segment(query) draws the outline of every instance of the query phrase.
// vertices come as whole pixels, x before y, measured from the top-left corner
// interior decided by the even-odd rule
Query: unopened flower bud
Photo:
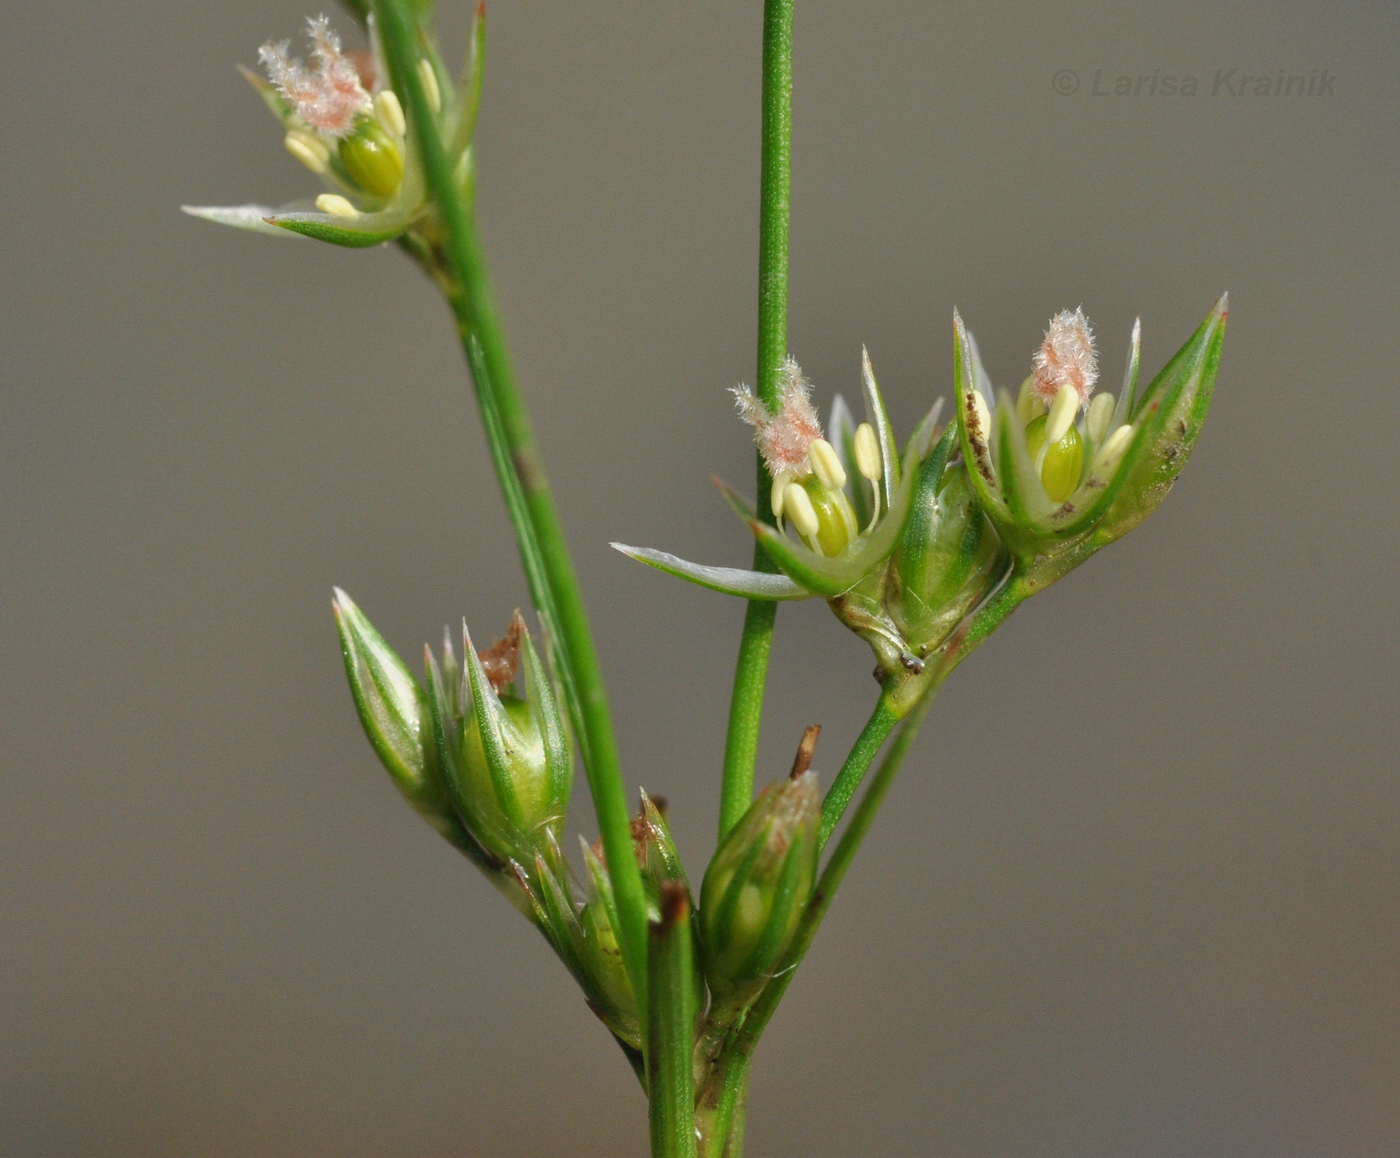
[[[642,1034],[636,999],[625,965],[617,935],[618,918],[614,894],[604,861],[598,851],[581,840],[588,884],[588,897],[578,916],[582,939],[579,957],[589,982],[590,1004],[599,1017],[615,1035],[635,1049],[642,1049]]]
[[[356,710],[372,747],[404,796],[433,823],[450,813],[450,803],[432,757],[426,733],[428,712],[424,695],[409,670],[348,595],[337,587],[334,592],[333,608],[346,669]]]
[[[767,787],[723,840],[704,876],[700,916],[707,977],[716,1000],[732,1008],[747,1006],[765,985],[787,949],[814,886],[817,866],[820,805],[815,773],[808,771]]]
[[[978,604],[1006,570],[1007,555],[978,502],[964,461],[947,464],[945,455],[934,455],[925,463],[909,520],[894,558],[886,604],[898,630],[915,656],[922,658],[941,644],[968,612]]]
[[[529,865],[539,849],[559,840],[572,781],[571,759],[564,726],[550,682],[518,611],[505,638],[478,655],[467,636],[464,656],[471,709],[460,724],[456,746],[447,767],[447,780],[464,823],[483,847],[500,858]],[[523,667],[524,695],[518,694],[516,675]]]

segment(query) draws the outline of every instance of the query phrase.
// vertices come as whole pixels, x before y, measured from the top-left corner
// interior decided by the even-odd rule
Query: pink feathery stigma
[[[1076,389],[1081,406],[1087,406],[1097,378],[1097,363],[1090,326],[1081,309],[1063,311],[1051,319],[1042,344],[1033,357],[1033,390],[1037,397],[1048,406],[1066,383]]]
[[[732,388],[740,418],[754,427],[756,444],[771,475],[804,475],[810,470],[808,452],[812,442],[823,436],[819,419],[810,401],[811,384],[806,380],[794,359],[788,358],[781,367],[778,406],[776,413],[769,411],[747,386]]]
[[[371,100],[353,60],[343,53],[339,36],[331,28],[327,17],[323,15],[308,19],[313,68],[290,56],[288,42],[263,45],[259,54],[270,80],[292,105],[298,117],[325,137],[340,138],[351,132],[358,117],[372,109]]]

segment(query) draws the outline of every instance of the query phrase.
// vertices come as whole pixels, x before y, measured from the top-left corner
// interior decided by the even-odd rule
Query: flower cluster
[[[839,395],[832,404],[830,441],[823,437],[805,377],[791,358],[782,367],[777,407],[770,409],[744,386],[735,391],[741,417],[750,424],[772,480],[772,524],[761,519],[728,487],[722,489],[780,573],[698,565],[654,549],[612,544],[625,554],[673,575],[731,595],[768,600],[825,597],[842,622],[868,641],[877,655],[880,678],[921,676],[926,659],[1011,574],[1029,591],[1039,590],[1136,525],[1160,503],[1193,447],[1210,400],[1226,318],[1225,297],[1146,389],[1138,393],[1140,326],[1135,324],[1122,391],[1096,393],[1098,358],[1090,325],[1081,309],[1053,316],[1016,398],[993,390],[970,332],[954,312],[956,419],[940,428],[935,405],[898,454],[868,354],[861,358],[866,421],[857,426]]]
[[[243,69],[243,74],[281,124],[288,153],[321,179],[324,191],[310,200],[276,208],[256,204],[222,207],[184,207],[192,215],[243,229],[281,235],[296,233],[352,248],[380,244],[414,231],[431,245],[433,229],[419,154],[421,132],[438,133],[464,193],[470,194],[472,179],[471,142],[480,91],[480,61],[484,32],[483,8],[478,7],[472,30],[468,58],[459,82],[453,85],[435,50],[425,40],[416,70],[429,106],[430,124],[422,126],[409,123],[401,95],[386,83],[389,74],[370,21],[368,50],[348,53],[325,15],[308,19],[309,60],[294,57],[288,40],[264,44],[258,54],[267,76]]]

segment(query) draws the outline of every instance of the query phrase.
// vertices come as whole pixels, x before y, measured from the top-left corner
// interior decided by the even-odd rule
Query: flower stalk
[[[792,35],[794,0],[765,0],[763,21],[761,158],[760,172],[758,324],[756,391],[758,400],[772,410],[778,405],[781,370],[787,356],[788,251],[791,173],[792,77]],[[755,598],[747,604],[731,693],[721,785],[719,836],[721,840],[749,807],[752,795],[767,672],[776,618],[776,603]],[[760,518],[771,524],[774,519],[768,498],[773,484],[761,455],[755,456]],[[769,572],[777,570],[760,545],[754,546],[754,571]]]
[[[449,298],[466,352],[503,491],[518,494],[520,507],[511,511],[519,543],[537,560],[537,578],[558,634],[552,641],[573,687],[585,750],[584,762],[618,906],[619,938],[627,967],[639,995],[646,992],[646,913],[640,873],[633,856],[625,789],[602,676],[583,601],[562,528],[514,374],[473,217],[462,196],[441,138],[432,131],[420,134],[425,184],[442,229],[441,272],[451,279],[456,291]],[[405,95],[409,125],[432,125],[434,114],[419,66],[417,21],[402,0],[376,0],[373,6],[395,90]]]

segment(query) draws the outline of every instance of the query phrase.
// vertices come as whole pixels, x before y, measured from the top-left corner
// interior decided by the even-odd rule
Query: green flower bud
[[[389,198],[397,191],[404,175],[404,157],[401,143],[378,120],[365,117],[358,122],[354,131],[339,142],[338,155],[346,173],[356,186],[375,197]]]
[[[579,915],[581,933],[580,960],[587,975],[590,1007],[614,1034],[634,1049],[642,1049],[642,1032],[635,994],[628,976],[616,932],[618,925],[617,909],[610,878],[600,852],[583,841],[583,855],[588,879],[589,895]]]
[[[910,650],[921,659],[941,644],[996,583],[1006,568],[1007,554],[978,503],[964,462],[949,464],[933,454],[924,464],[911,516],[893,560],[884,600],[894,623]]]
[[[700,919],[706,975],[717,1002],[732,1008],[746,1008],[764,987],[786,951],[814,887],[817,867],[820,801],[814,772],[806,771],[766,788],[721,843],[706,872],[702,888]]]
[[[453,688],[443,686],[441,672],[430,658],[429,675],[436,735],[449,792],[463,823],[484,849],[494,857],[528,866],[539,853],[558,843],[572,782],[571,757],[564,725],[554,694],[524,622],[517,611],[506,637],[478,655],[467,635],[465,646],[466,679]],[[516,675],[523,668],[524,696],[516,694]]]
[[[400,791],[425,818],[439,828],[452,813],[449,797],[431,752],[427,704],[421,688],[408,669],[349,596],[337,587],[334,591],[333,608],[346,669],[355,706],[368,740]]]
[[[653,800],[643,789],[640,794],[641,809],[631,823],[635,850],[647,892],[651,919],[660,920],[659,892],[661,881],[676,881],[688,887],[685,871],[664,815],[665,799]]]

